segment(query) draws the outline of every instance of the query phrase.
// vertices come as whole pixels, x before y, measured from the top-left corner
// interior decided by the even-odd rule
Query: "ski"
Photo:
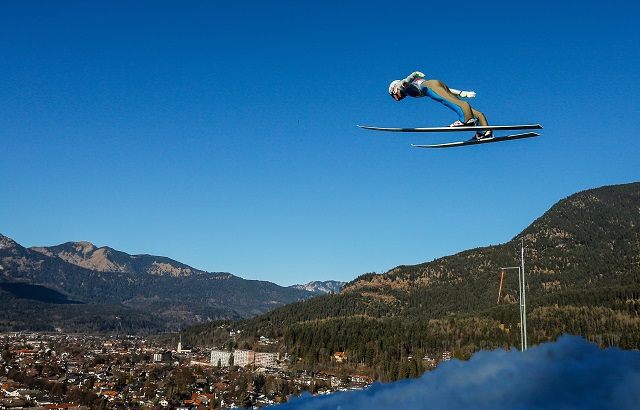
[[[478,140],[474,139],[466,141],[462,141],[446,143],[438,144],[424,145],[410,144],[414,147],[423,148],[446,148],[463,146],[474,145],[514,140],[526,138],[536,137],[540,135],[540,134],[533,132],[527,132],[529,133],[515,134],[506,136],[496,137],[490,139],[486,139]]]
[[[518,130],[541,129],[543,128],[540,124],[530,124],[526,125],[502,125],[480,126],[438,127],[418,128],[394,128],[357,125],[357,126],[363,129],[380,131],[397,132],[450,132],[473,131],[494,130],[492,131],[509,130]]]

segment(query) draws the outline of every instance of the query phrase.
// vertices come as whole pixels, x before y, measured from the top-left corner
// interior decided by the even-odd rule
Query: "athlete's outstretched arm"
[[[425,76],[422,72],[416,71],[415,71],[402,81],[402,88],[404,89],[409,86],[409,84],[417,78],[424,78]]]

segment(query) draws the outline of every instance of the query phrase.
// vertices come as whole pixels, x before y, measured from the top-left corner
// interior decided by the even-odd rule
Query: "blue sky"
[[[640,180],[638,118],[640,106],[638,4],[626,2],[582,2],[579,6],[547,1],[531,3],[497,1],[426,4],[373,1],[330,1],[319,3],[284,1],[134,1],[5,1],[0,2],[0,176],[0,232],[24,246],[46,246],[82,240],[130,253],[164,255],[206,271],[226,271],[247,279],[267,280],[283,285],[331,279],[348,281],[366,272],[383,272],[401,264],[416,264],[471,248],[507,242],[562,198],[585,189]],[[542,123],[541,138],[436,151],[411,148],[410,143],[448,142],[455,134],[389,134],[360,130],[355,124],[401,127],[445,126],[457,119],[454,113],[429,99],[394,101],[387,94],[388,83],[418,70],[455,88],[477,91],[471,104],[485,113],[491,124]]]

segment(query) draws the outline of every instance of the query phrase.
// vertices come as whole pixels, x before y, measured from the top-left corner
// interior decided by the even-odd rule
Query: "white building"
[[[234,354],[234,365],[240,366],[242,367],[247,366],[254,363],[255,359],[255,352],[248,350],[235,350],[233,354]]]
[[[215,366],[217,366],[219,362],[222,367],[228,367],[232,353],[227,351],[216,350],[212,350],[211,352],[211,356],[210,363]]]
[[[277,364],[277,353],[265,353],[255,352],[254,357],[254,362],[256,366],[261,367],[275,367]]]

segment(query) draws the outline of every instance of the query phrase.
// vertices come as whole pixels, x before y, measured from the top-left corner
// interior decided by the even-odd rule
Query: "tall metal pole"
[[[527,322],[526,317],[526,286],[524,264],[524,241],[521,237],[521,266],[520,273],[522,277],[521,282],[521,318],[522,340],[523,342],[522,351],[525,351],[527,348],[527,331],[526,326]]]
[[[512,267],[505,267],[501,268],[503,271],[509,269],[518,269],[519,292],[520,322],[521,344],[521,351],[525,351],[528,345],[527,341],[526,318],[526,284],[524,272],[524,243],[522,238],[521,241],[521,262],[520,266]]]
[[[522,266],[516,266],[514,267],[504,267],[500,269],[504,270],[513,269],[518,269],[519,294],[519,299],[520,321],[521,347],[521,351],[525,351],[525,337],[526,337],[524,329],[525,325],[523,321],[524,314],[523,313],[523,286]]]

